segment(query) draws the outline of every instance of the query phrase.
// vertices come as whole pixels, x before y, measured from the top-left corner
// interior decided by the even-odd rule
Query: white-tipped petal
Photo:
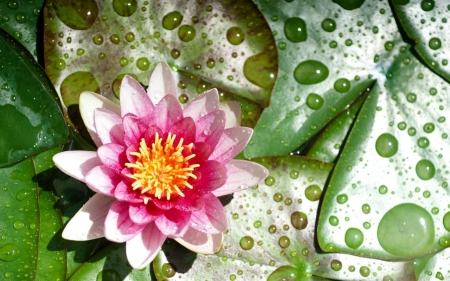
[[[184,117],[191,117],[195,121],[206,115],[211,112],[219,109],[219,98],[217,89],[214,88],[203,93],[197,97],[190,103],[186,107],[183,111]]]
[[[86,127],[90,135],[94,142],[98,147],[102,145],[102,143],[99,138],[96,131],[94,119],[94,113],[95,109],[100,108],[107,109],[115,113],[120,116],[120,107],[116,104],[102,96],[93,92],[82,92],[80,96],[79,103],[79,107],[81,116]]]
[[[155,105],[165,96],[169,94],[173,95],[178,99],[177,88],[176,83],[171,70],[169,66],[166,62],[160,62],[155,68],[150,78],[149,85],[147,91],[150,98],[154,105]]]
[[[166,238],[166,236],[161,233],[158,228],[154,223],[149,223],[144,229],[144,230],[128,241],[126,243],[126,253],[128,261],[133,268],[137,269],[141,269],[146,267],[155,257],[158,254],[160,249]]]
[[[233,193],[247,188],[253,186],[257,185],[259,182],[267,177],[268,173],[267,169],[261,165],[256,163],[244,160],[236,160],[232,159],[225,166],[227,169],[227,174],[228,176],[225,184],[221,187],[217,189],[212,192],[215,196],[221,196]]]
[[[241,125],[242,117],[242,112],[241,105],[236,101],[223,101],[225,102],[220,102],[219,109],[224,111],[226,115],[226,120],[225,129],[233,127],[240,126]]]
[[[103,164],[95,151],[66,151],[57,154],[53,156],[53,160],[56,166],[62,171],[66,174],[80,181],[85,182],[85,177],[88,172],[95,167]]]
[[[64,229],[62,236],[64,239],[78,241],[85,241],[104,237],[104,223],[110,207],[115,200],[115,198],[96,193],[75,215],[69,222]]]
[[[213,234],[207,234],[199,231],[192,228],[189,228],[185,235],[181,238],[175,238],[176,241],[188,249],[194,252],[204,254],[214,254],[220,251],[222,246],[223,238],[223,233]]]

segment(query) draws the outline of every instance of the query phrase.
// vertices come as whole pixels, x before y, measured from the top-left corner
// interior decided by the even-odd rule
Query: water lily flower
[[[53,159],[57,167],[67,174],[83,182],[96,193],[67,224],[62,234],[65,239],[81,241],[103,237],[117,243],[126,242],[127,259],[133,268],[144,268],[155,258],[166,238],[172,238],[193,251],[206,254],[219,252],[222,241],[222,232],[227,229],[227,218],[223,206],[217,197],[235,192],[257,184],[267,176],[267,170],[260,165],[249,161],[233,159],[247,144],[252,134],[252,129],[239,126],[240,109],[234,102],[221,106],[216,88],[198,96],[183,109],[177,98],[176,84],[169,66],[165,63],[159,63],[152,74],[147,91],[131,76],[124,76],[120,89],[120,107],[99,95],[91,92],[83,92],[80,97],[80,111],[87,128],[98,147],[97,151],[68,151],[56,154]]]

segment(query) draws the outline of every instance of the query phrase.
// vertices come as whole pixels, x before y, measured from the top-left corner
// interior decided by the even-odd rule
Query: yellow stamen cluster
[[[149,195],[143,198],[146,205],[151,196],[168,200],[176,196],[180,196],[184,197],[183,188],[193,189],[192,185],[188,182],[189,178],[197,179],[197,176],[193,174],[194,169],[198,168],[200,164],[189,164],[189,160],[195,157],[195,153],[187,156],[183,156],[182,152],[186,147],[189,151],[194,147],[192,143],[183,147],[183,137],[175,148],[174,143],[176,135],[169,133],[167,138],[164,142],[156,132],[155,140],[150,149],[143,138],[141,141],[139,151],[129,153],[136,157],[136,162],[132,163],[125,163],[126,167],[130,168],[133,173],[127,176],[136,181],[132,185],[133,190],[141,189],[141,194]]]

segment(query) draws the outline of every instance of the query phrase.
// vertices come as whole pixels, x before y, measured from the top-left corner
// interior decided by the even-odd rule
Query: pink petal
[[[217,189],[212,192],[215,196],[221,196],[233,193],[247,188],[253,186],[257,185],[259,182],[267,177],[268,173],[267,169],[261,165],[253,162],[242,160],[230,160],[225,166],[227,170],[228,177],[224,185]]]
[[[80,181],[85,182],[85,177],[88,172],[95,167],[102,164],[95,151],[66,151],[57,154],[53,156],[53,160],[55,164],[61,171],[70,176]]]
[[[218,94],[217,89],[214,88],[205,92],[194,99],[183,111],[183,115],[186,117],[191,117],[195,121],[196,121],[210,112],[215,111],[219,109],[219,98]]]
[[[158,228],[154,223],[150,223],[145,227],[143,231],[139,233],[133,238],[126,242],[126,252],[128,261],[133,268],[137,269],[141,269],[147,266],[155,257],[159,253],[160,249],[166,238],[166,236],[162,234]]]
[[[130,115],[126,115],[123,119],[124,137],[124,141],[127,146],[128,146],[135,143],[139,143],[143,137],[144,134],[147,129],[147,128],[144,123],[142,123],[140,119],[137,117],[133,115],[129,114]]]
[[[95,192],[97,192],[109,196],[114,196],[114,190],[116,186],[122,179],[115,171],[109,168],[104,165],[102,165],[93,168],[85,177],[85,181],[88,187]]]
[[[151,121],[152,119],[153,124],[160,128],[163,132],[167,132],[173,125],[175,123],[180,120],[183,116],[183,112],[179,102],[174,95],[167,95],[156,105]]]
[[[126,149],[124,146],[112,143],[111,143],[100,146],[97,151],[98,156],[101,160],[104,165],[113,170],[119,175],[125,164],[127,162],[126,153]]]
[[[204,200],[203,198],[204,192],[200,192],[202,191],[194,188],[193,190],[186,188],[183,191],[183,192],[185,196],[183,197],[178,197],[176,204],[172,207],[182,211],[189,212],[196,211],[202,208],[204,204]]]
[[[149,117],[152,113],[154,109],[154,105],[148,96],[145,90],[140,84],[139,82],[129,75],[125,75],[121,83],[120,90],[120,94],[121,116],[123,117],[129,114],[133,114],[141,119],[145,119]]]
[[[242,116],[242,112],[241,105],[236,101],[223,101],[225,102],[220,102],[219,109],[225,112],[226,116],[226,121],[225,128],[227,128],[236,127],[241,125]]]
[[[131,203],[142,203],[143,201],[144,200],[139,197],[135,195],[138,194],[134,191],[133,191],[131,187],[122,181],[117,184],[115,191],[114,189],[114,196],[115,196],[117,200],[123,201]]]
[[[191,183],[193,188],[196,192],[206,193],[214,190],[222,186],[226,182],[227,176],[227,171],[224,165],[216,161],[210,160],[205,161],[197,171],[200,175],[196,182]]]
[[[223,111],[218,110],[210,113],[206,115],[200,119],[196,122],[196,131],[197,135],[196,142],[204,142],[210,145],[211,149],[214,149],[218,142],[224,130],[225,126],[226,117]]]
[[[190,164],[201,164],[208,159],[212,152],[212,151],[209,145],[203,142],[196,142],[191,150],[192,154],[195,154],[195,157],[190,160],[189,161]]]
[[[123,139],[124,135],[123,131],[122,118],[118,115],[111,111],[104,109],[96,109],[94,113],[94,120],[96,131],[100,140],[101,140],[102,144],[113,143],[124,145]]]
[[[80,94],[79,105],[80,113],[84,123],[95,144],[99,146],[103,144],[98,136],[94,123],[94,113],[95,109],[100,108],[107,109],[119,115],[120,113],[120,107],[116,104],[102,96],[93,92],[83,92]]]
[[[77,241],[85,241],[99,238],[104,236],[104,223],[108,212],[115,199],[101,194],[95,194],[74,216],[65,227],[62,236],[65,239]]]
[[[182,211],[176,209],[172,209],[167,211],[156,219],[155,223],[163,234],[170,237],[182,237],[188,229],[189,225],[189,221],[191,213]]]
[[[213,234],[209,234],[201,232],[193,228],[189,228],[188,230],[182,238],[175,238],[176,241],[188,249],[194,252],[204,254],[213,254],[217,253],[221,250],[223,239],[223,233]]]
[[[135,236],[139,233],[144,229],[145,225],[140,225],[136,224],[130,219],[129,214],[129,203],[116,200],[111,207],[106,218],[105,223],[105,238],[113,242],[121,243],[129,240]]]
[[[190,226],[195,229],[199,231],[204,232],[210,234],[215,234],[220,233],[226,230],[228,226],[227,216],[222,204],[215,195],[211,194],[206,194],[204,198],[205,203],[203,208],[201,210],[192,212],[191,218],[191,222]]]
[[[164,213],[164,211],[158,208],[157,208],[151,201],[146,204],[141,203],[137,204],[130,204],[129,213],[131,219],[134,223],[138,224],[145,225],[155,220]]]
[[[169,66],[164,62],[160,62],[155,68],[150,78],[149,85],[147,92],[152,102],[155,104],[159,103],[161,99],[167,95],[172,95],[177,99],[177,88],[175,80]]]
[[[176,138],[174,142],[175,145],[179,145],[178,144],[181,138],[183,138],[183,145],[187,145],[194,142],[196,137],[196,127],[194,122],[192,118],[188,117],[189,118],[183,118],[177,122],[170,128],[169,132],[176,135]]]
[[[231,127],[233,128],[226,129],[222,135],[215,149],[210,157],[211,160],[216,160],[222,162],[227,162],[232,159],[237,155],[244,149],[251,137],[253,132],[252,128],[240,127]]]

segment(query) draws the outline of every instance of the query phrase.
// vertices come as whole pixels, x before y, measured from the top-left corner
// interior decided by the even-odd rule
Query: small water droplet
[[[287,38],[288,39],[293,42],[301,42],[306,40],[307,38],[307,33],[306,24],[304,20],[300,18],[296,17],[292,17],[292,18],[287,19],[284,26],[284,31]]]
[[[435,6],[435,1],[433,0],[424,0],[421,2],[421,6],[422,10],[427,12],[433,10],[433,9]]]
[[[348,196],[345,194],[340,194],[342,195],[338,195],[336,199],[339,204],[343,204],[347,202],[348,200]]]
[[[290,239],[286,236],[281,236],[279,239],[278,243],[282,248],[286,248],[290,246]]]
[[[144,71],[148,70],[150,66],[150,62],[146,57],[143,57],[139,58],[136,62],[137,67],[141,70]]]
[[[435,174],[435,168],[434,164],[430,161],[426,159],[422,159],[416,164],[416,168],[415,168],[417,176],[421,179],[424,180],[428,180],[432,178]]]
[[[164,16],[162,21],[162,25],[165,29],[170,30],[172,30],[176,28],[180,25],[183,18],[182,14],[180,12],[176,11],[172,11]]]
[[[322,21],[322,29],[328,32],[333,32],[336,28],[336,23],[333,19],[327,18]]]
[[[194,27],[190,25],[182,25],[178,30],[178,35],[181,41],[188,42],[194,39],[196,34],[196,31]]]
[[[240,239],[240,245],[242,249],[246,250],[250,250],[254,245],[254,241],[252,237],[248,236],[245,236]]]
[[[330,216],[329,220],[328,220],[330,224],[330,225],[335,226],[337,226],[339,223],[339,219],[335,216]]]
[[[307,98],[306,103],[308,107],[314,110],[320,109],[323,105],[324,101],[322,97],[317,94],[313,93],[310,93]]]
[[[308,223],[307,215],[304,213],[298,211],[291,213],[291,223],[293,227],[300,230],[305,229]]]
[[[308,200],[312,201],[316,201],[320,199],[322,192],[321,188],[317,185],[310,185],[312,186],[308,186],[305,190],[305,195]]]
[[[392,135],[388,133],[385,133],[380,135],[377,139],[375,146],[377,153],[381,156],[387,158],[392,156],[396,154],[398,150],[398,142],[396,138]]]
[[[245,38],[245,34],[243,30],[239,27],[235,26],[228,29],[227,32],[226,36],[228,41],[233,45],[237,45],[241,44],[244,40]]]
[[[332,270],[336,271],[340,271],[342,268],[342,263],[338,260],[332,260],[330,265]]]
[[[364,236],[361,230],[360,230],[356,228],[348,228],[345,234],[345,242],[347,246],[353,249],[357,249],[360,245],[361,246],[364,240]]]
[[[351,85],[349,80],[344,78],[342,78],[337,80],[336,80],[334,84],[334,89],[339,92],[342,93],[348,92],[350,89]]]
[[[306,85],[315,84],[319,83],[323,81],[328,77],[329,71],[327,67],[322,63],[318,61],[312,60],[308,60],[299,64],[296,68],[294,72],[294,78],[298,83]]]

